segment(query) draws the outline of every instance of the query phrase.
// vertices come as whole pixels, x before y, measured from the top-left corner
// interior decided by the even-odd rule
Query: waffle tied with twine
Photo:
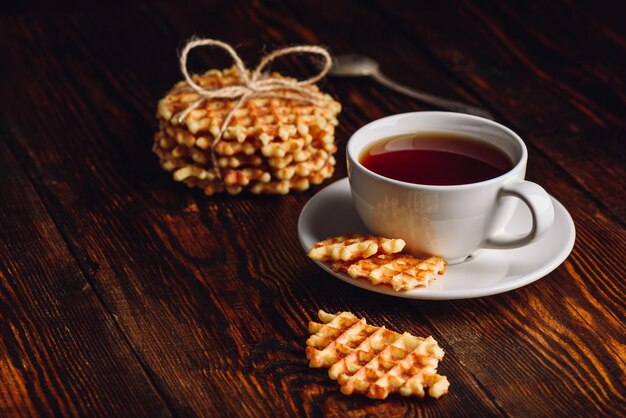
[[[322,78],[330,67],[330,57],[324,48],[309,46],[284,48],[266,56],[254,71],[247,69],[233,49],[228,45],[216,40],[191,40],[181,53],[181,69],[186,79],[178,83],[159,101],[157,109],[159,129],[155,136],[153,150],[158,155],[162,168],[172,173],[174,180],[192,187],[201,187],[207,195],[225,191],[236,195],[244,190],[254,193],[288,194],[291,190],[305,190],[331,177],[334,171],[336,146],[334,142],[334,134],[341,105],[326,94],[321,93],[313,83]],[[309,79],[301,81],[274,73],[263,73],[264,68],[277,57],[293,53],[318,54],[325,59],[323,70]],[[223,70],[210,70],[200,75],[189,75],[186,68],[187,55],[192,48],[205,45],[220,47],[228,52],[236,63],[233,67]]]

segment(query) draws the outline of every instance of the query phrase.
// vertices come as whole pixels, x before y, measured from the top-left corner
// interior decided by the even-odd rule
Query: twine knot
[[[218,164],[215,146],[221,139],[232,118],[237,110],[253,97],[263,97],[302,101],[316,105],[320,105],[324,96],[319,92],[304,88],[322,79],[331,68],[332,60],[327,50],[318,46],[309,45],[295,46],[279,49],[263,57],[255,69],[250,72],[234,49],[226,43],[213,39],[192,39],[185,46],[181,52],[179,64],[182,73],[191,89],[198,93],[201,97],[190,105],[178,115],[178,120],[181,124],[189,114],[206,100],[211,99],[238,99],[224,119],[218,134],[213,141],[211,147],[211,158],[217,178],[221,181],[222,177]],[[217,89],[207,89],[194,82],[187,69],[187,58],[190,51],[198,46],[210,46],[222,48],[231,56],[239,72],[240,84],[222,87]],[[296,53],[304,53],[321,55],[324,59],[323,67],[317,74],[305,80],[283,79],[272,78],[263,74],[263,70],[274,60],[279,57]]]

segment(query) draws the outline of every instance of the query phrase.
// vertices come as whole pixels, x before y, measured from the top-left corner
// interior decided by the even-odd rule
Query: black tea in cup
[[[438,132],[423,132],[412,134],[395,136],[379,140],[365,150],[360,157],[361,164],[370,170],[387,178],[415,184],[430,185],[461,185],[485,181],[499,176],[509,171],[513,166],[511,159],[502,151],[494,146],[478,139],[452,133]]]

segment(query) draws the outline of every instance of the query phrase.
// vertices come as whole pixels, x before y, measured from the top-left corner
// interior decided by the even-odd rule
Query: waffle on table
[[[373,285],[389,285],[396,291],[404,291],[427,286],[429,282],[436,279],[446,271],[447,264],[441,256],[434,256],[423,260],[401,252],[406,244],[402,239],[391,239],[362,234],[351,234],[326,239],[315,244],[308,254],[310,258],[319,261],[328,262],[333,271],[348,273],[351,277],[369,280]]]
[[[206,100],[187,115],[183,121],[179,121],[179,115],[201,96],[181,81],[174,86],[158,103],[157,114],[159,121],[159,129],[155,136],[153,150],[158,155],[162,168],[172,173],[174,180],[184,183],[191,187],[201,187],[207,195],[225,191],[231,194],[237,194],[244,190],[256,193],[287,194],[291,190],[305,191],[312,184],[320,184],[334,173],[336,146],[334,142],[335,127],[338,123],[336,117],[341,109],[340,104],[327,95],[323,95],[322,104],[318,106],[298,100],[254,97],[247,100],[235,113],[220,140],[215,146],[217,162],[223,181],[217,178],[211,155],[214,139],[218,135],[224,119],[236,103],[235,99],[218,99]],[[222,71],[211,70],[201,75],[192,75],[194,82],[209,90],[239,84],[239,72],[233,67]],[[287,78],[273,72],[269,77],[279,79]],[[314,91],[319,91],[316,85],[303,87]]]
[[[310,367],[315,368],[323,367],[328,368],[330,378],[338,381],[342,393],[349,395],[353,393],[364,394],[369,398],[382,399],[393,393],[399,393],[404,396],[424,397],[427,392],[431,397],[438,398],[448,391],[449,383],[446,377],[437,373],[438,362],[444,357],[444,352],[432,337],[424,338],[416,337],[408,333],[401,334],[387,329],[370,325],[349,312],[344,312],[333,315],[320,310],[319,315],[321,323],[309,322],[309,331],[311,335],[306,342],[306,354]]]

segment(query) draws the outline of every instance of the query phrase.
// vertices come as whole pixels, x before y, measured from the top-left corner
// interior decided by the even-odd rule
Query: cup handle
[[[509,196],[518,198],[527,205],[530,211],[532,219],[532,226],[531,230],[527,235],[521,236],[502,231],[494,236],[487,239],[483,248],[505,249],[519,247],[527,244],[545,233],[552,226],[554,219],[554,208],[550,196],[542,187],[535,183],[523,180],[507,185],[502,187],[499,194],[499,198]]]

